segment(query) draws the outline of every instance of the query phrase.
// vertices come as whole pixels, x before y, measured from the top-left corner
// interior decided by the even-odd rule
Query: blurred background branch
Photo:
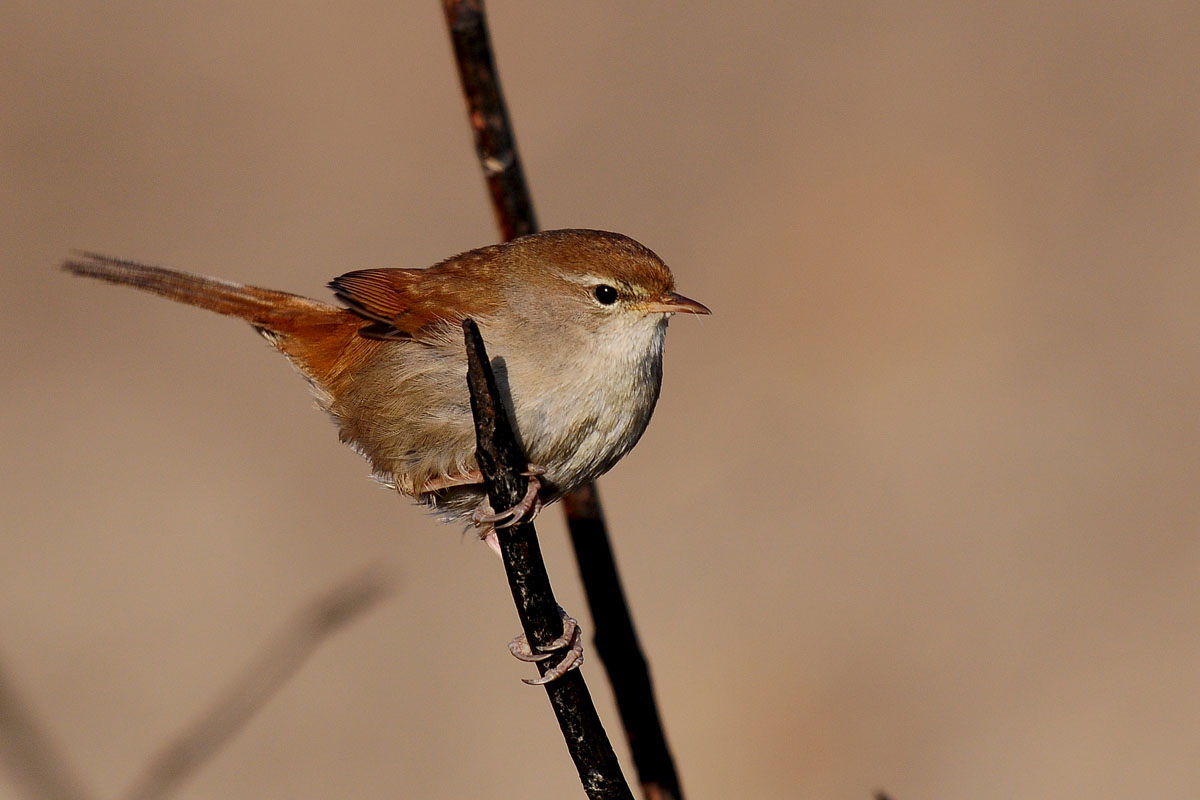
[[[83,784],[21,698],[20,694],[0,663],[0,761],[11,775],[19,790],[32,800],[91,800],[91,795],[83,788]]]
[[[259,655],[209,708],[154,757],[144,772],[122,796],[122,800],[159,800],[170,796],[191,776],[232,740],[333,633],[374,607],[391,592],[391,571],[379,564],[344,580],[297,612],[272,644],[265,648]]]
[[[299,671],[316,649],[338,630],[370,610],[390,593],[392,586],[391,569],[378,564],[347,578],[297,612],[282,631],[209,707],[151,760],[148,767],[122,796],[122,800],[160,800],[174,795],[185,781],[207,763],[260,711],[289,679]],[[4,673],[0,670],[0,758],[19,787],[32,800],[93,800],[88,792],[29,711]]]

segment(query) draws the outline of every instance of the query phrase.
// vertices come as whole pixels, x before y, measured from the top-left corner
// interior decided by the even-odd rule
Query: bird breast
[[[530,462],[546,470],[543,482],[560,491],[567,491],[606,472],[637,443],[646,428],[660,393],[666,320],[658,314],[577,343],[572,355],[560,358],[522,359],[514,355],[504,359],[508,383],[520,437]]]
[[[659,394],[666,317],[655,314],[608,333],[569,341],[525,332],[520,339],[506,337],[507,330],[480,324],[502,394],[507,394],[521,443],[530,462],[546,471],[542,477],[547,501],[604,473],[635,445],[648,424]],[[428,482],[469,473],[474,467],[475,435],[467,390],[465,352],[460,330],[449,324],[422,342],[404,341],[384,342],[339,395],[319,398],[340,426],[341,437],[369,460],[377,477],[408,495],[420,495]],[[544,346],[530,347],[530,342],[545,341]]]

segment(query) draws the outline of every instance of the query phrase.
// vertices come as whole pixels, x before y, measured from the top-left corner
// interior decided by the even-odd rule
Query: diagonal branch
[[[17,689],[0,667],[0,763],[8,768],[14,784],[29,797],[41,800],[89,800],[91,794],[69,766],[51,738],[22,700]]]
[[[311,603],[297,614],[274,643],[263,651],[255,662],[242,673],[216,702],[156,755],[140,777],[122,796],[124,800],[160,800],[174,795],[182,784],[224,747],[300,668],[312,654],[331,634],[375,605],[390,592],[390,577],[386,569],[373,568],[351,577]]]
[[[682,794],[673,759],[665,736],[654,693],[648,664],[639,643],[601,512],[595,484],[588,484],[565,497],[571,538],[595,629],[594,644],[608,674],[621,720],[628,738],[635,767],[647,800],[680,800]]]
[[[493,509],[512,508],[525,494],[527,479],[521,475],[528,467],[503,406],[483,341],[475,322],[469,319],[463,321],[468,359],[468,380],[477,438],[476,457]],[[588,798],[632,800],[633,795],[624,777],[579,669],[544,685]],[[564,632],[533,524],[525,523],[497,530],[497,536],[512,595],[527,639],[535,649],[547,646]],[[538,670],[544,675],[549,666],[539,661]]]
[[[683,796],[674,762],[665,738],[647,664],[630,615],[594,483],[590,483],[564,496],[563,502],[579,568],[596,629],[595,640],[598,653],[605,664],[629,744],[647,800],[681,800]],[[482,0],[443,0],[445,11],[476,146],[502,236],[505,240],[538,231],[532,202],[517,153],[514,134],[504,101],[494,60]]]
[[[530,195],[521,164],[494,62],[482,0],[444,0],[444,8],[454,48],[476,146],[503,239],[508,240],[538,231]]]

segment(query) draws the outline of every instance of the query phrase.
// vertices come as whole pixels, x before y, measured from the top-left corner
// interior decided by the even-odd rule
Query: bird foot
[[[525,496],[514,506],[498,513],[493,513],[490,506],[486,501],[475,510],[472,517],[475,526],[479,528],[487,527],[490,533],[492,529],[511,527],[518,524],[532,522],[540,512],[543,506],[539,494],[542,484],[538,476],[546,473],[544,469],[530,464],[525,472],[521,474],[528,478],[528,486]]]
[[[549,669],[539,679],[521,679],[528,685],[544,685],[560,678],[571,670],[576,669],[583,663],[584,655],[581,633],[577,621],[567,615],[560,606],[558,610],[563,622],[563,634],[535,652],[529,643],[525,633],[510,641],[509,649],[513,656],[522,661],[533,663],[544,661],[561,653],[561,660]]]

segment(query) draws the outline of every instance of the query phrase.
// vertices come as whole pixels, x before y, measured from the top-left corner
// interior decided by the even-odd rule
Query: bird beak
[[[646,312],[655,313],[684,313],[700,315],[708,315],[712,312],[704,305],[672,291],[666,291],[648,303],[643,308]]]

